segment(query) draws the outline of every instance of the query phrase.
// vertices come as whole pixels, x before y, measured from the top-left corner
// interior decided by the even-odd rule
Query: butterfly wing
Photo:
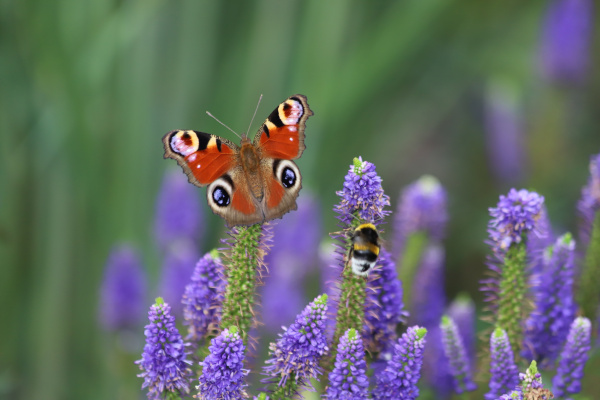
[[[254,144],[258,149],[263,158],[261,165],[265,196],[262,203],[262,209],[266,220],[279,218],[288,212],[297,208],[296,202],[301,186],[301,174],[296,164],[291,160],[299,158],[305,149],[304,140],[305,121],[313,114],[304,95],[297,94],[290,97],[283,102],[272,112],[258,131],[254,139]]]
[[[264,219],[260,204],[250,193],[239,159],[239,147],[230,141],[206,133],[190,130],[176,130],[168,133],[164,136],[163,141],[165,148],[165,158],[171,158],[175,159],[187,175],[190,182],[199,187],[207,186],[207,201],[213,212],[225,219],[228,226],[247,225],[260,222]]]
[[[166,134],[163,138],[165,150],[164,158],[170,158],[175,159],[187,175],[190,182],[197,186],[202,187],[208,185],[213,182],[235,166],[239,151],[238,146],[231,142],[214,135],[192,130],[175,130]]]
[[[313,113],[309,107],[305,96],[298,94],[290,97],[283,102],[272,112],[258,131],[254,139],[254,145],[259,148],[263,157],[268,158],[292,160],[300,157],[305,148],[304,141],[304,133],[306,121]]]

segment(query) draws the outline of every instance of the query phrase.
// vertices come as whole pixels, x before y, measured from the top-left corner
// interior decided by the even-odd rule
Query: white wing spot
[[[293,140],[293,137],[288,138],[291,139],[289,140],[293,142],[294,138]]]

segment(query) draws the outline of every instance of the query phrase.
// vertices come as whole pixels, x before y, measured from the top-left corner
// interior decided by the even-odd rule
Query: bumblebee
[[[369,223],[359,225],[350,235],[351,245],[348,257],[350,261],[353,273],[360,276],[367,276],[370,270],[374,268],[379,255],[380,248],[378,231],[374,225]]]

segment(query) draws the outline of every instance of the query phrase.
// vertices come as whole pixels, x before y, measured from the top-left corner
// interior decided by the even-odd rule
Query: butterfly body
[[[300,157],[304,149],[304,132],[306,119],[312,114],[304,95],[294,95],[287,99],[275,109],[260,128],[252,141],[243,134],[240,146],[220,137],[201,132],[189,130],[177,130],[169,132],[164,136],[165,158],[174,158],[187,174],[190,182],[200,187],[207,186],[207,201],[214,213],[223,217],[226,221],[228,226],[249,225],[279,218],[288,212],[297,208],[295,201],[301,188],[301,175],[297,166],[292,160]]]

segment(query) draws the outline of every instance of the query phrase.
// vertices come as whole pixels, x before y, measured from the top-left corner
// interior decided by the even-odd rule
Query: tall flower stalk
[[[496,400],[501,395],[510,391],[516,387],[519,382],[519,373],[514,360],[514,356],[506,331],[500,328],[496,328],[491,336],[490,342],[491,364],[491,376],[489,384],[489,391],[485,396],[485,400]]]
[[[349,251],[352,244],[349,239],[347,233],[352,231],[362,223],[380,224],[389,211],[385,210],[385,206],[389,205],[389,197],[385,195],[381,183],[381,179],[376,172],[375,165],[360,158],[355,158],[345,178],[342,191],[335,193],[340,197],[340,201],[334,208],[343,229],[342,233],[334,236],[342,243],[337,250],[340,263],[343,267],[341,289],[336,321],[336,326],[334,336],[334,343],[338,342],[345,332],[349,329],[363,326],[365,319],[365,311],[367,278],[354,274],[351,268],[344,268],[348,262],[345,258]]]
[[[462,338],[454,321],[449,316],[444,316],[441,321],[442,339],[446,356],[449,362],[450,372],[454,379],[454,391],[459,394],[468,391],[476,390],[476,386],[472,378],[472,373],[469,360],[466,353]]]
[[[576,306],[573,297],[573,289],[575,270],[574,259],[575,243],[570,234],[568,233],[557,239],[555,245],[548,248],[544,257],[543,270],[540,275],[539,287],[536,291],[535,302],[535,309],[527,320],[526,327],[526,345],[522,355],[527,359],[535,359],[539,362],[544,361],[546,365],[555,361],[568,332],[568,328],[575,316]]]
[[[488,230],[493,253],[492,260],[490,267],[494,277],[486,281],[483,290],[488,291],[488,300],[492,300],[492,309],[494,313],[491,322],[507,332],[513,350],[520,352],[524,335],[524,321],[527,314],[527,237],[531,234],[544,235],[538,229],[537,222],[540,217],[544,198],[535,192],[511,189],[506,197],[501,195],[496,208],[490,208],[491,219]]]
[[[584,368],[589,356],[591,345],[591,325],[590,320],[584,317],[578,317],[572,322],[565,345],[561,353],[557,373],[553,379],[553,383],[555,394],[558,398],[566,397],[580,392],[581,388],[581,381],[584,375]]]
[[[254,307],[256,287],[260,280],[265,267],[263,261],[265,255],[268,250],[268,244],[271,236],[269,223],[265,224],[257,224],[247,227],[241,227],[233,228],[228,234],[232,237],[227,243],[231,246],[224,252],[226,278],[227,282],[222,309],[221,326],[236,326],[239,330],[245,346],[248,342],[248,334],[253,322],[256,312]]]
[[[600,301],[600,154],[591,157],[590,168],[590,176],[587,184],[582,190],[582,196],[578,203],[578,211],[580,219],[580,236],[585,249],[585,253],[580,282],[578,301],[580,305],[584,316],[591,319],[595,318],[597,314]]]
[[[138,376],[144,378],[143,388],[148,388],[148,400],[158,400],[166,398],[178,398],[190,392],[189,383],[191,376],[190,363],[187,359],[187,354],[183,340],[175,324],[175,317],[171,315],[171,308],[160,296],[151,307],[148,315],[150,322],[145,328],[146,343],[140,360],[136,361],[142,371]]]
[[[264,367],[264,374],[269,377],[262,381],[275,387],[272,395],[272,399],[291,398],[299,389],[310,385],[310,379],[317,379],[323,373],[319,365],[320,360],[328,351],[327,342],[325,333],[328,295],[324,294],[318,297],[303,310],[296,318],[295,322],[283,333],[278,341],[270,344],[270,357],[266,362],[268,366]]]
[[[365,350],[360,336],[353,327],[345,333],[340,340],[338,346],[334,369],[329,375],[329,384],[326,394],[326,399],[335,400],[366,400],[369,398],[368,393],[369,382],[366,373]]]

